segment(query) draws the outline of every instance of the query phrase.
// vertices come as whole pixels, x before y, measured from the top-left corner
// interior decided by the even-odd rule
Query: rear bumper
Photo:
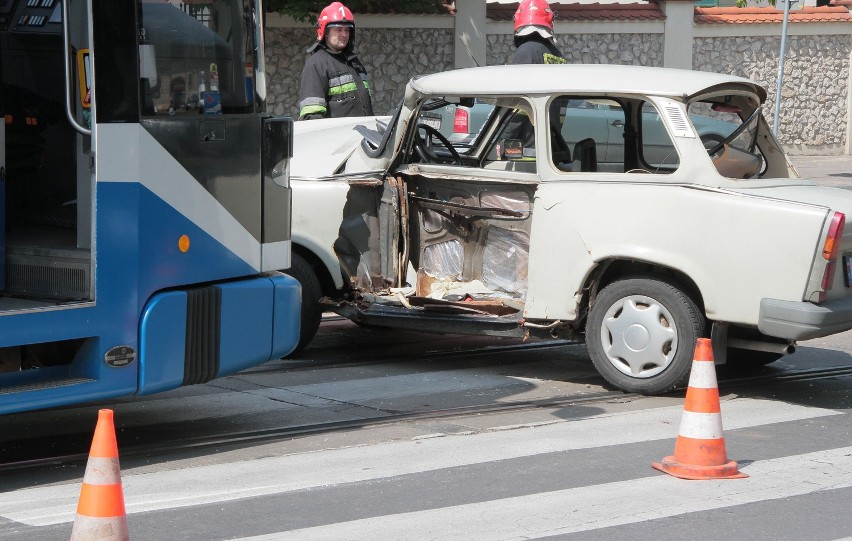
[[[818,305],[813,303],[788,301],[765,298],[761,300],[758,328],[761,332],[770,336],[792,340],[806,340],[830,335],[852,329],[852,298],[836,299]]]

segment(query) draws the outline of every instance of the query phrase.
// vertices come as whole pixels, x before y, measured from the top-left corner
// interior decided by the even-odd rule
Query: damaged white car
[[[413,79],[395,116],[297,122],[290,180],[293,191],[293,267],[290,272],[303,283],[303,348],[315,334],[322,310],[332,310],[361,324],[432,332],[511,336],[544,335],[586,342],[593,365],[608,382],[624,391],[655,394],[686,383],[697,337],[711,336],[716,362],[764,364],[794,350],[795,342],[852,329],[852,232],[844,234],[845,213],[852,212],[852,193],[798,178],[762,115],[766,90],[744,78],[703,72],[608,65],[522,65],[455,70]],[[476,134],[454,141],[441,133],[434,112],[450,104],[470,107],[475,103],[493,106]],[[584,121],[578,103],[607,109],[606,123]],[[715,141],[704,136],[712,125]]]

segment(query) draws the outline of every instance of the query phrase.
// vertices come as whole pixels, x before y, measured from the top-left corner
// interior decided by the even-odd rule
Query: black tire
[[[656,279],[644,278],[631,278],[614,282],[600,291],[589,313],[586,329],[586,344],[593,363],[600,374],[611,384],[624,391],[650,395],[663,393],[686,383],[691,369],[696,339],[705,335],[706,320],[695,302],[675,284]]]
[[[320,282],[312,266],[300,255],[293,253],[291,259],[291,267],[284,272],[294,278],[301,284],[302,293],[300,335],[299,342],[295,350],[287,356],[292,357],[298,354],[307,346],[317,333],[322,317],[322,311],[319,303],[322,293]]]

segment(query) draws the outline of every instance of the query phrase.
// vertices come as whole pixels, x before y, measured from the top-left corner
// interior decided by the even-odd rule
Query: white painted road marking
[[[556,452],[667,439],[675,443],[682,407],[673,407],[627,412],[511,430],[497,430],[470,435],[425,439],[330,450],[136,475],[124,471],[122,475],[127,513],[137,513],[228,501],[331,485],[392,477],[441,469]],[[80,482],[11,491],[0,494],[0,516],[31,526],[43,526],[73,521],[80,488]],[[842,414],[837,411],[782,403],[775,401],[738,398],[721,403],[727,430]],[[649,462],[661,457],[648,457]]]
[[[486,541],[532,539],[635,523],[690,513],[796,496],[852,486],[852,446],[837,449],[756,462],[742,469],[751,476],[746,479],[706,481],[687,481],[664,475],[429,510],[376,517],[240,539],[246,541],[356,539],[391,539],[399,541],[428,539]],[[617,505],[613,500],[617,494]]]

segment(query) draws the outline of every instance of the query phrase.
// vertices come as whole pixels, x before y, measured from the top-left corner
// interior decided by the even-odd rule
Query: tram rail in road
[[[444,408],[440,407],[424,411],[390,413],[376,418],[324,422],[311,424],[203,435],[166,441],[158,440],[153,444],[130,444],[121,446],[121,454],[124,459],[183,451],[212,449],[221,450],[230,446],[276,442],[308,435],[427,420],[447,419],[464,416],[527,411],[539,409],[558,409],[579,406],[588,406],[616,401],[625,402],[641,400],[648,397],[616,391],[604,391],[582,396],[556,396],[544,399],[515,401],[507,403],[486,403],[470,406]],[[785,370],[769,374],[722,377],[719,381],[720,391],[733,391],[746,385],[750,389],[775,385],[781,383],[814,381],[829,378],[838,378],[852,375],[852,366]],[[35,458],[19,458],[0,463],[0,474],[65,466],[86,463],[87,453],[65,451]],[[22,448],[32,452],[37,442],[16,442]],[[82,434],[71,439],[85,439],[91,436]],[[684,389],[677,389],[668,395],[682,393]],[[507,347],[507,351],[515,351],[518,347]]]
[[[408,355],[407,360],[433,358],[437,353],[443,359],[472,357],[490,354],[500,354],[517,352],[560,348],[580,344],[563,340],[548,339],[521,343],[517,344],[493,345],[482,347],[453,349],[448,351],[429,351]],[[289,371],[324,369],[343,367],[365,366],[400,362],[399,357],[387,357],[378,359],[372,359],[360,361],[316,360],[308,358],[302,358],[279,361],[283,364],[272,363],[244,371],[243,373],[257,374],[268,372],[278,372],[283,368]],[[522,362],[514,359],[511,363]],[[493,364],[501,364],[499,360]]]
[[[435,340],[435,335],[358,327],[347,320],[327,317],[317,341],[303,354],[311,358],[274,361],[212,384],[187,387],[148,399],[30,413],[6,417],[0,443],[0,473],[36,470],[85,462],[97,407],[115,407],[120,449],[123,459],[160,460],[183,453],[204,454],[274,442],[285,442],[319,434],[346,434],[358,429],[398,426],[463,426],[465,417],[510,415],[521,420],[550,418],[547,412],[559,410],[563,417],[587,416],[611,406],[638,408],[653,407],[654,399],[608,390],[590,364],[582,344],[543,339],[522,340],[448,335]],[[795,355],[756,372],[737,374],[723,367],[719,371],[719,385],[724,394],[781,396],[796,388],[795,383],[848,377],[852,372],[849,339],[842,337],[803,345]],[[661,399],[680,400],[677,391]]]

